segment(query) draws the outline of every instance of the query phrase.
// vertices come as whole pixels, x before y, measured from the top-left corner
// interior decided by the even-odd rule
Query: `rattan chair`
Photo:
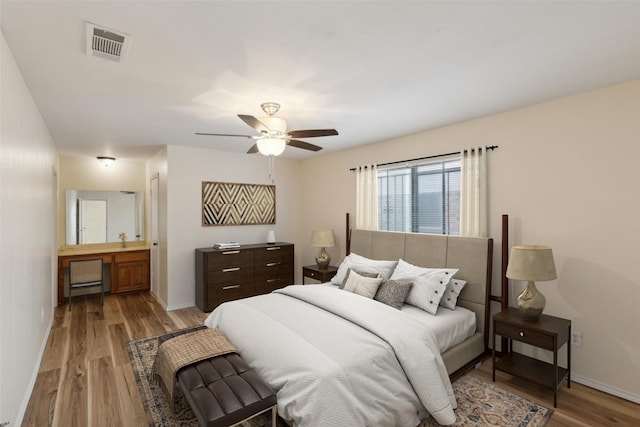
[[[88,259],[69,261],[69,290],[68,294],[69,304],[69,311],[71,311],[72,299],[72,291],[76,289],[101,286],[101,305],[104,305],[104,289],[103,266],[103,258],[96,258],[94,259]]]

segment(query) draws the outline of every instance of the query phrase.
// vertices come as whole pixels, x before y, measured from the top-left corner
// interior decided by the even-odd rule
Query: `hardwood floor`
[[[104,307],[100,306],[98,296],[74,297],[72,312],[65,306],[56,307],[54,322],[31,397],[23,421],[23,426],[146,426],[146,418],[125,345],[126,341],[137,339],[191,326],[202,324],[207,315],[195,307],[167,313],[148,292],[113,296],[106,294]],[[547,426],[640,426],[640,406],[581,385],[574,382],[570,390],[563,386],[558,396],[558,406]],[[551,391],[499,372],[497,385],[549,407],[553,405]],[[491,360],[470,374],[491,381]]]

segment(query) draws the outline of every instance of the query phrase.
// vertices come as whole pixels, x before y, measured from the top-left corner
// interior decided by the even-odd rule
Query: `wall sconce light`
[[[113,157],[99,156],[96,158],[106,167],[107,167],[114,163],[116,159],[116,158]]]

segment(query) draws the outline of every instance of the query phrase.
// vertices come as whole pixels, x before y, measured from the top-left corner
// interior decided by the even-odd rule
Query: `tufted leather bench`
[[[276,396],[274,392],[246,363],[237,353],[231,353],[204,360],[182,368],[177,373],[177,381],[199,421],[200,426],[215,427],[230,427],[269,410],[272,410],[272,425],[276,427]],[[158,347],[165,341],[186,332],[179,331],[159,337]]]

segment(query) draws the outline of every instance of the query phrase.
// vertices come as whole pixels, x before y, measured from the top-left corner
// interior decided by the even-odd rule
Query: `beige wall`
[[[0,139],[0,422],[8,422],[11,426],[20,425],[35,379],[53,319],[55,273],[56,267],[55,215],[56,211],[56,153],[51,136],[26,85],[3,35],[0,41],[1,132]]]
[[[302,164],[303,187],[316,190],[305,192],[299,205],[303,207],[304,224],[300,230],[302,240],[315,225],[335,228],[340,246],[330,250],[336,265],[344,254],[344,212],[355,212],[355,176],[347,169],[361,164],[399,160],[459,150],[464,147],[483,145],[498,145],[499,149],[489,154],[489,196],[490,234],[496,241],[493,284],[497,293],[500,281],[500,220],[503,213],[510,214],[510,244],[544,244],[553,248],[558,275],[558,280],[537,284],[548,300],[545,313],[571,319],[574,331],[583,332],[583,347],[573,347],[573,372],[579,381],[640,403],[640,332],[637,309],[640,298],[640,279],[636,269],[639,258],[638,243],[640,239],[640,200],[637,187],[640,182],[640,168],[635,164],[640,155],[640,80],[630,83],[363,147],[306,160]],[[312,262],[316,249],[303,245],[298,250],[305,262]],[[525,352],[550,361],[548,352],[525,347]],[[515,281],[511,286],[512,303],[525,284]],[[322,181],[323,188],[314,184]]]
[[[201,210],[202,196],[202,181],[212,181],[259,184],[273,184],[269,177],[269,165],[268,158],[258,154],[251,155],[188,147],[168,146],[167,153],[168,182],[167,187],[167,296],[165,301],[167,308],[171,310],[195,305],[195,248],[209,247],[220,241],[237,241],[241,243],[266,242],[267,230],[274,229],[277,240],[297,243],[297,230],[300,219],[299,211],[300,207],[301,189],[298,178],[300,174],[299,162],[280,158],[275,159],[273,176],[276,187],[276,225],[213,226],[203,227]],[[296,252],[296,273],[300,270]]]
[[[107,168],[94,157],[82,157],[60,156],[59,161],[60,167],[59,178],[58,223],[58,245],[64,245],[66,228],[65,217],[65,191],[69,189],[82,190],[129,191],[144,192],[146,188],[145,169],[145,163],[119,159]],[[148,232],[145,228],[145,237]],[[147,206],[145,202],[145,211]]]

